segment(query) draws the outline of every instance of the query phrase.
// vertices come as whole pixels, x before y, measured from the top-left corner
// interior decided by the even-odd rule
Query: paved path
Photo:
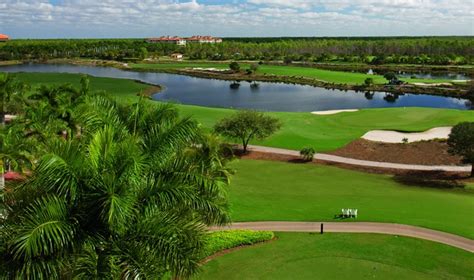
[[[370,167],[390,169],[406,170],[423,171],[434,171],[457,172],[471,172],[471,165],[461,166],[437,165],[424,165],[404,164],[361,160],[326,154],[318,153],[313,157],[317,160],[353,165],[366,167]],[[251,151],[256,151],[266,153],[272,153],[293,156],[299,156],[299,151],[284,149],[260,146],[250,145],[247,148]]]
[[[396,235],[405,236],[423,239],[445,244],[465,250],[474,253],[474,240],[456,235],[434,230],[409,225],[386,223],[358,222],[324,222],[324,232],[372,233]],[[320,228],[321,222],[244,222],[242,223],[234,223],[228,226],[211,228],[211,230],[237,229],[266,230],[284,232],[320,232]]]

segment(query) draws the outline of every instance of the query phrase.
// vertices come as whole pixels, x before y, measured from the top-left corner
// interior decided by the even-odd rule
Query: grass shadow
[[[436,171],[428,172],[425,171],[421,172],[414,172],[416,171],[403,174],[396,175],[392,178],[396,182],[407,186],[411,186],[431,188],[438,189],[465,189],[466,186],[463,182],[457,181],[466,177],[458,174],[448,174],[444,172],[440,171]]]

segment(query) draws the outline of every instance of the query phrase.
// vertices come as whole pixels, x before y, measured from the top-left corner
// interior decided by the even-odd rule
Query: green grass
[[[155,63],[146,63],[128,64],[133,69],[148,69],[169,70],[177,69],[192,68],[206,68],[229,69],[229,63],[205,62],[207,61],[198,61],[194,62],[177,62]],[[243,64],[240,66],[243,67],[247,65]]]
[[[276,112],[270,114],[282,120],[283,125],[281,130],[265,141],[255,141],[251,143],[269,146],[299,150],[306,146],[312,146],[319,152],[333,150],[341,147],[358,138],[368,131],[374,129],[383,129],[413,131],[423,131],[434,127],[454,125],[462,121],[474,121],[474,112],[470,111],[424,108],[386,108],[382,109],[368,109],[355,112],[324,116],[319,116],[308,113],[294,113]],[[91,89],[98,90],[105,90],[115,96],[121,101],[132,101],[137,99],[136,94],[140,91],[145,90],[149,86],[128,80],[91,77]],[[216,121],[234,112],[232,109],[211,108],[187,105],[177,105],[183,114],[195,117],[204,127],[211,128]],[[70,83],[79,87],[80,74],[50,73],[20,73],[16,74],[20,79],[35,85],[42,84],[55,84]]]
[[[94,77],[90,76],[90,87],[92,90],[105,91],[114,95],[119,101],[130,102],[137,99],[137,94],[145,90],[151,86],[144,84],[132,80],[111,78]],[[49,86],[56,85],[70,84],[76,87],[80,87],[81,74],[57,73],[16,73],[14,74],[20,80],[31,85],[33,89],[41,85],[45,85]]]
[[[257,72],[260,74],[266,74],[282,76],[299,76],[318,80],[331,83],[356,85],[354,84],[363,84],[366,78],[372,78],[376,84],[384,84],[388,81],[381,75],[370,75],[362,73],[355,73],[343,71],[334,71],[315,68],[294,66],[262,65],[261,64]],[[129,66],[134,69],[145,69],[170,70],[188,68],[195,68],[199,67],[204,68],[228,69],[229,62],[196,61],[195,61],[185,61],[181,62],[151,63],[129,64]],[[444,79],[417,79],[405,78],[401,80],[411,83],[417,82],[426,83],[437,83],[450,82],[450,80]],[[241,69],[245,69],[249,67],[249,63],[240,63]]]
[[[474,192],[470,190],[442,190],[428,187],[408,186],[395,182],[391,176],[385,175],[370,174],[327,166],[251,160],[236,160],[232,166],[236,171],[229,188],[229,195],[231,206],[231,216],[234,221],[340,221],[333,216],[340,213],[342,208],[355,208],[359,209],[357,221],[366,221],[399,223],[425,227],[474,238],[474,220],[472,216],[474,205]]]
[[[381,109],[367,109],[356,112],[343,113],[332,115],[320,116],[309,113],[297,113],[275,112],[269,114],[279,118],[283,123],[281,130],[267,140],[261,141],[255,141],[251,143],[268,146],[298,150],[306,146],[312,146],[319,152],[329,151],[339,148],[360,137],[368,131],[375,129],[381,129],[411,131],[423,131],[434,127],[454,125],[462,121],[474,121],[474,112],[470,111],[426,108],[385,108]],[[206,127],[212,127],[217,120],[229,115],[234,110],[217,108],[210,108],[186,105],[178,105],[184,115],[190,115],[196,118]]]
[[[338,234],[277,233],[278,240],[235,251],[215,259],[203,266],[203,271],[194,279],[260,279],[381,279],[385,280],[396,279],[471,279],[474,274],[474,254],[445,245],[418,239],[385,235],[369,234]]]

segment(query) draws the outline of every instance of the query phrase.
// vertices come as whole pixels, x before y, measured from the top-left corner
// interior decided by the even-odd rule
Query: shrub
[[[217,231],[209,233],[206,242],[205,250],[205,254],[204,258],[214,254],[220,251],[244,245],[250,245],[261,242],[270,240],[274,238],[274,233],[270,231],[264,231],[242,230],[227,230],[223,231]]]
[[[370,86],[374,84],[374,82],[373,78],[366,78],[364,82],[364,83],[366,86]]]
[[[316,152],[314,148],[310,147],[305,147],[300,151],[300,155],[304,160],[308,161],[312,161],[313,158]]]
[[[408,141],[408,137],[407,139],[406,137],[402,139],[402,143],[407,144],[409,140]]]
[[[239,63],[238,63],[234,61],[235,62],[231,62],[229,65],[229,67],[232,71],[236,72],[240,71],[240,67]]]
[[[384,74],[384,78],[389,81],[391,81],[397,79],[397,77],[395,73],[393,72],[388,72]]]

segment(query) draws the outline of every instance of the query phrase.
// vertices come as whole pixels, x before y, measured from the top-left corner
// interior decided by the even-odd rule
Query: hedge
[[[224,231],[220,231],[210,232],[208,236],[205,252],[205,257],[212,255],[217,252],[228,249],[236,247],[243,245],[250,245],[261,242],[273,239],[274,237],[274,233],[270,231],[264,231],[242,230],[226,230]]]

